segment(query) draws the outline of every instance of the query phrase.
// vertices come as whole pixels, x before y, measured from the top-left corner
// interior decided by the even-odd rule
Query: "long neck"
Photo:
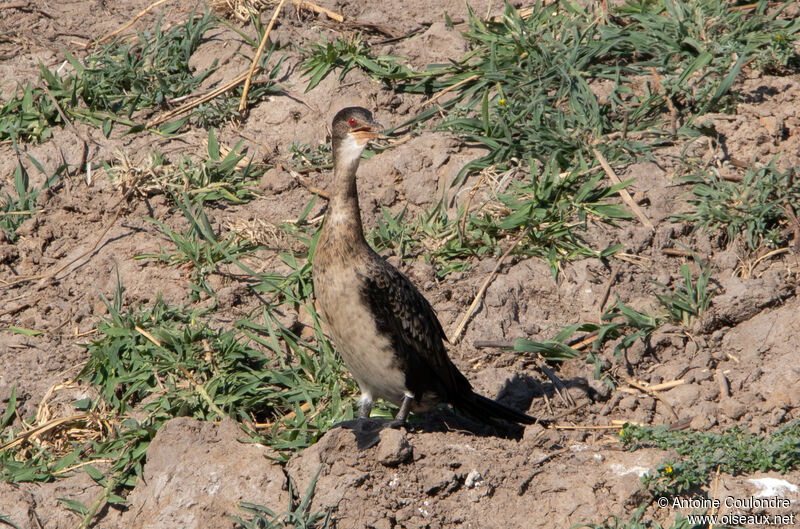
[[[356,174],[359,164],[361,148],[356,151],[348,145],[337,145],[334,155],[334,171],[333,194],[329,203],[325,221],[326,229],[354,242],[364,241],[363,230],[359,207],[356,179]]]
[[[353,227],[358,229],[360,234],[362,230],[362,225],[361,221],[356,180],[356,174],[359,163],[358,158],[345,165],[340,163],[334,167],[334,179],[333,194],[329,206],[329,215],[338,219],[352,221]]]

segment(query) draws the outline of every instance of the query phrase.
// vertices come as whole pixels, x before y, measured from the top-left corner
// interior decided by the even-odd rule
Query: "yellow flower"
[[[667,474],[671,474],[673,473],[673,469],[672,466],[667,466],[665,469],[665,473]]]
[[[500,104],[502,105],[506,103],[506,100],[503,98],[502,97],[499,101]]]

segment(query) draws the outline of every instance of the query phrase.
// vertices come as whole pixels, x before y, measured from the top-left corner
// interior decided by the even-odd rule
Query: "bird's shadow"
[[[543,396],[552,397],[555,393],[555,389],[552,383],[543,383],[535,378],[525,374],[514,374],[512,378],[508,379],[500,390],[495,400],[515,409],[522,410],[529,410],[535,399],[545,397]]]
[[[522,438],[525,426],[498,420],[488,424],[453,410],[447,407],[441,407],[419,414],[412,414],[407,422],[399,425],[394,419],[376,418],[347,420],[336,424],[331,428],[343,428],[351,431],[355,438],[358,449],[363,451],[379,444],[381,432],[387,429],[402,427],[411,433],[458,432],[465,433],[480,437],[497,437],[518,440]]]
[[[380,433],[387,428],[396,428],[401,426],[414,433],[453,432],[467,433],[481,437],[497,437],[518,440],[522,438],[525,429],[523,425],[467,415],[445,405],[443,405],[426,412],[411,415],[405,424],[399,424],[394,419],[376,418],[346,420],[331,427],[351,430],[355,437],[358,449],[363,451],[380,443]],[[535,398],[542,395],[545,390],[536,380],[530,377],[516,375],[505,383],[498,396],[497,401],[521,411],[527,410]]]

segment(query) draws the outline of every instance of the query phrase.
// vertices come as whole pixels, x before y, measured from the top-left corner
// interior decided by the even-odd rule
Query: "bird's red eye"
[[[356,120],[354,118],[350,118],[348,122],[349,126],[354,127],[356,124]]]

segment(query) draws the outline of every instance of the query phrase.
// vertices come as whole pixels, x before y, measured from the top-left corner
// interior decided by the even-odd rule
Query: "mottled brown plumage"
[[[313,260],[313,280],[319,307],[334,343],[360,387],[362,394],[359,418],[368,418],[374,398],[383,398],[401,406],[396,421],[404,422],[410,410],[422,411],[440,402],[447,402],[477,418],[489,422],[496,418],[527,424],[535,422],[534,418],[474,393],[469,382],[448,357],[444,344],[446,337],[433,309],[426,299],[408,279],[371,249],[364,238],[358,203],[356,173],[361,153],[370,139],[379,136],[380,126],[373,121],[371,113],[363,108],[351,107],[342,110],[333,118],[332,139],[334,162],[334,188]]]

